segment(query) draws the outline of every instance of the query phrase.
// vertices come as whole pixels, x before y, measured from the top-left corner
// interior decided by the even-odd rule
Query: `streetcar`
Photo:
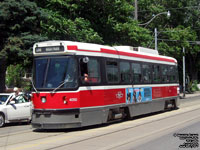
[[[175,58],[159,55],[157,50],[142,47],[120,46],[108,46],[96,44],[68,41],[46,41],[33,44],[33,51],[34,58],[33,69],[33,85],[34,91],[32,94],[32,99],[34,107],[32,113],[32,127],[40,129],[50,129],[75,128],[106,123],[121,119],[128,118],[144,114],[160,111],[167,109],[176,109],[179,105],[179,86],[178,79],[177,62]]]

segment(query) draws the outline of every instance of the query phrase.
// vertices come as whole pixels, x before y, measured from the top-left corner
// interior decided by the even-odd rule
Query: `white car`
[[[0,127],[2,127],[6,124],[4,123],[19,122],[23,122],[25,121],[30,122],[31,120],[32,107],[32,103],[29,99],[17,100],[17,99],[10,101],[14,95],[14,93],[0,93]],[[20,94],[22,94],[21,92]]]

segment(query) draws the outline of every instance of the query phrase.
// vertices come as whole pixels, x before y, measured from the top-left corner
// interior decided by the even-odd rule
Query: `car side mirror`
[[[10,101],[10,104],[15,104],[15,101]]]

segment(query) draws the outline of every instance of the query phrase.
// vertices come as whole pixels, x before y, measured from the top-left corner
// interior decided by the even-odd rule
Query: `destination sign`
[[[41,53],[54,52],[63,52],[64,51],[64,47],[62,46],[52,46],[48,47],[36,47],[35,49],[35,53]]]

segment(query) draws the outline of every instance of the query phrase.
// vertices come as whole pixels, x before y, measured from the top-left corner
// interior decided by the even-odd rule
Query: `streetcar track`
[[[11,133],[0,135],[0,138],[4,138],[4,137],[16,135],[26,133],[32,132],[32,130],[30,131],[23,131],[25,130],[21,131],[22,132],[18,131],[20,132]],[[29,130],[30,130],[30,129],[29,128]]]
[[[100,135],[87,138],[77,141],[76,141],[69,143],[58,146],[54,146],[56,147],[45,149],[47,150],[51,150],[57,148],[63,147],[69,145],[75,144],[89,140],[101,137],[108,135],[110,135],[115,133],[124,131],[141,126],[142,125],[146,125],[151,123],[154,122],[160,121],[165,119],[188,113],[188,112],[192,112],[200,109],[198,108],[192,110],[188,110],[184,112],[179,113],[174,115],[172,114],[168,116],[162,117],[158,119],[148,120],[147,122],[140,124],[135,125],[131,127],[129,127],[115,131],[107,133],[102,134]],[[58,133],[53,135],[49,135],[42,137],[38,138],[38,137],[33,139],[20,142],[14,143],[8,145],[0,146],[1,147],[11,146],[17,144],[22,144],[28,142],[36,141],[42,139],[44,140],[45,139],[52,137],[60,136],[61,135],[68,134],[75,131],[81,131],[86,130],[84,128],[80,129],[70,129],[72,130],[66,133],[66,130],[60,130],[65,133],[61,133],[55,132]],[[23,133],[30,133],[34,131],[32,130],[30,130],[30,131],[14,133],[13,134],[9,134],[8,136],[19,135]],[[130,121],[134,121],[134,119],[129,119],[131,120],[120,122],[121,123]],[[8,137],[5,135],[1,136],[0,135],[0,139],[3,138]],[[97,128],[93,126],[92,126],[88,128],[90,129]],[[182,109],[185,109],[192,106],[187,106]],[[144,118],[145,117],[141,117],[137,119],[136,120]],[[192,118],[191,120],[187,120],[186,122],[193,120]],[[157,116],[155,115],[151,115],[150,113],[150,116]],[[163,113],[166,113],[170,111],[167,111]],[[158,113],[158,115],[160,114],[162,113]],[[112,122],[111,125],[113,124]],[[109,123],[108,126],[110,125]],[[87,126],[86,129],[87,131]],[[49,131],[51,131],[50,129]]]
[[[7,144],[3,146],[0,146],[0,148],[3,147],[12,146],[10,145],[20,144],[33,141],[37,141],[38,140],[47,138],[61,135],[66,134],[64,133],[62,134],[52,135],[48,135],[44,137],[38,138],[33,139],[21,142],[14,143],[7,145]]]

